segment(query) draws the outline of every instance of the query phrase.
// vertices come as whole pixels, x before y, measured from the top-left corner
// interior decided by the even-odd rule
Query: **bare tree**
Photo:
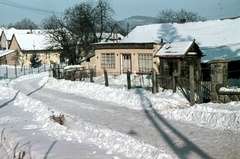
[[[115,26],[116,28],[115,22],[111,17],[114,12],[106,0],[99,0],[96,4],[91,1],[81,3],[65,10],[63,17],[52,16],[45,20],[43,23],[44,28],[49,36],[49,41],[52,45],[52,47],[56,47],[63,49],[63,54],[62,52],[63,57],[68,59],[68,64],[75,64],[79,63],[79,59],[87,55],[92,49],[91,44],[97,42],[101,41],[103,37],[102,38],[103,33],[108,31],[113,32]]]
[[[74,39],[76,39],[75,34],[73,34],[69,31],[66,28],[66,24],[65,24],[63,19],[54,15],[43,21],[43,25],[45,30],[45,33],[48,38],[47,43],[50,43],[49,49],[57,49],[62,50],[61,55],[61,60],[64,61],[67,59],[68,60],[68,64],[75,64],[76,62],[76,56],[75,52],[77,45],[77,40]]]
[[[18,22],[17,22],[13,25],[14,28],[19,29],[38,29],[38,26],[33,22],[29,19],[25,18],[24,19]],[[13,24],[9,24],[9,25],[9,27],[13,27],[11,26],[10,25],[12,25]]]
[[[185,20],[186,22],[190,22],[203,21],[206,19],[202,17],[197,13],[191,12],[189,12],[183,9],[182,9],[178,12],[177,13],[177,19],[181,21],[181,20]]]
[[[176,22],[178,21],[176,15],[176,14],[173,10],[169,9],[165,9],[167,10],[164,10],[160,12],[159,13],[157,16],[157,22],[161,23],[165,23]]]
[[[165,9],[167,10],[160,11],[157,16],[157,22],[160,23],[173,23],[186,22],[190,22],[203,21],[206,19],[202,17],[197,13],[191,12],[185,11],[187,10],[181,9],[181,10],[176,12],[170,9]]]
[[[94,9],[94,18],[96,30],[99,34],[97,38],[98,38],[98,41],[101,41],[103,38],[103,34],[104,32],[108,32],[110,33],[109,36],[111,36],[114,31],[115,28],[116,30],[117,25],[116,21],[112,19],[112,15],[113,16],[115,12],[114,11],[109,4],[110,3],[106,0],[99,0],[95,8]],[[108,39],[109,37],[105,38]]]

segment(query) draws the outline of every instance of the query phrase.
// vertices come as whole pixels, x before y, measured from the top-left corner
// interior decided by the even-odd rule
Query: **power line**
[[[56,14],[62,14],[62,12],[58,12],[44,9],[40,8],[33,7],[25,5],[18,3],[13,2],[6,0],[1,0],[0,3],[1,4],[2,4],[13,7],[26,10],[37,12],[51,14],[55,13]]]

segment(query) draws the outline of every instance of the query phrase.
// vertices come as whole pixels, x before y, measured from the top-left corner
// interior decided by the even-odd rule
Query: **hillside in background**
[[[156,19],[155,17],[141,16],[132,16],[123,20],[119,21],[119,23],[121,27],[125,32],[129,32],[131,30],[135,27],[141,25],[151,24],[156,23]]]

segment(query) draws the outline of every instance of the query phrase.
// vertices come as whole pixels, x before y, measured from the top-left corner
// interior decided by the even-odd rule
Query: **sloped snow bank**
[[[28,97],[21,93],[20,92],[15,101],[15,106],[23,107],[25,111],[28,111],[34,114],[34,121],[36,121],[42,125],[41,130],[45,132],[50,136],[54,136],[60,139],[64,139],[68,141],[73,141],[82,142],[86,141],[88,142],[92,142],[99,146],[100,149],[102,147],[110,150],[109,153],[112,151],[123,153],[129,157],[136,158],[144,158],[148,159],[157,158],[173,158],[164,151],[158,149],[148,144],[143,143],[138,141],[131,137],[95,124],[85,122],[79,119],[74,119],[77,118],[70,115],[64,113],[66,126],[64,126],[54,123],[53,121],[49,120],[49,116],[52,115],[52,110],[50,109],[41,102]],[[57,110],[54,110],[54,114],[58,115],[62,112],[57,112]]]
[[[158,92],[157,94],[153,94],[149,92],[142,89],[131,89],[129,90],[123,87],[114,87],[115,86],[120,84],[115,83],[113,87],[109,87],[106,87],[101,84],[95,83],[81,82],[77,82],[62,80],[58,80],[51,78],[46,77],[40,82],[46,82],[48,79],[48,82],[45,86],[51,89],[57,89],[64,92],[69,92],[89,98],[93,98],[99,100],[103,100],[111,102],[130,109],[134,109],[138,110],[147,109],[151,107],[155,109],[164,116],[175,120],[179,120],[201,126],[207,127],[212,129],[229,130],[239,132],[240,130],[240,102],[233,102],[225,104],[217,103],[211,103],[197,104],[191,107],[189,105],[187,100],[178,93],[174,93],[170,90],[166,90],[163,92]],[[122,80],[116,79],[119,83]]]
[[[160,92],[156,95],[154,95],[145,90],[138,88],[128,90],[127,88],[106,87],[106,86],[96,83],[83,82],[75,81],[76,82],[65,80],[57,80],[53,78],[48,79],[48,77],[46,77],[38,84],[41,85],[47,81],[48,81],[45,87],[52,89],[56,89],[63,92],[69,92],[89,98],[98,100],[107,101],[111,102],[123,107],[131,109],[140,110],[146,109],[150,107],[153,107],[159,110],[168,108],[179,107],[189,107],[188,101],[177,94],[173,94],[171,90],[166,91],[164,92]],[[162,104],[158,104],[160,99]]]
[[[232,103],[225,104],[213,103],[201,104],[197,104],[189,108],[185,109],[174,109],[176,110],[162,112],[164,115],[170,118],[177,120],[185,121],[201,126],[205,126],[210,128],[224,130],[228,130],[236,132],[240,132],[240,103],[238,102],[230,102]]]

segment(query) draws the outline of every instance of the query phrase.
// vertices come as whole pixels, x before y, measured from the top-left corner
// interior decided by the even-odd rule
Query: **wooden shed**
[[[159,70],[159,78],[160,86],[164,88],[176,90],[176,85],[178,85],[182,88],[189,90],[191,89],[191,84],[192,86],[193,91],[196,91],[197,87],[197,83],[200,82],[201,78],[201,58],[203,54],[202,53],[195,41],[184,41],[186,42],[182,42],[166,43],[162,45],[162,46],[155,55],[155,57],[159,57],[160,61]]]

